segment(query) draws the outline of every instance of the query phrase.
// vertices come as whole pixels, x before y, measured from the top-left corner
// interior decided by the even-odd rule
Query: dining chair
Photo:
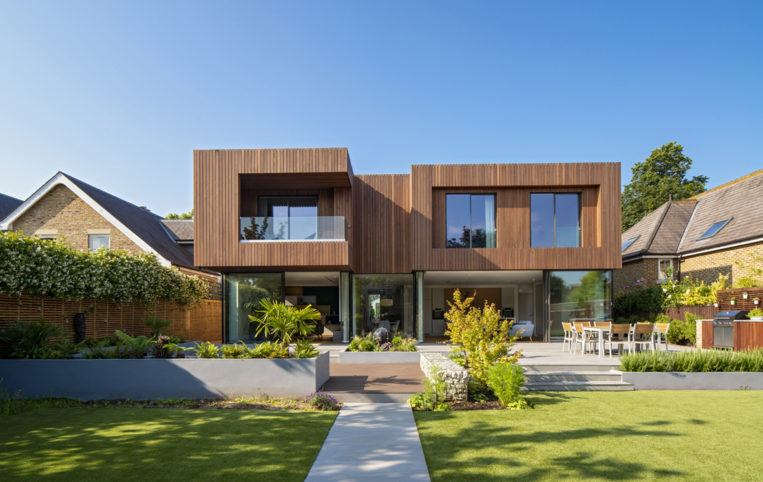
[[[664,342],[665,350],[668,351],[668,343],[667,336],[670,325],[670,323],[655,323],[654,328],[655,337],[656,337],[655,343],[658,347],[661,341]]]
[[[609,344],[609,355],[612,357],[613,345],[618,344],[618,353],[620,356],[623,352],[625,347],[627,346],[630,352],[631,332],[631,326],[628,324],[612,324],[605,339],[605,344]]]
[[[573,345],[575,338],[575,334],[573,330],[572,325],[568,322],[562,322],[563,329],[564,333],[563,344],[562,348],[565,352],[565,348],[569,345],[571,351],[573,351]]]
[[[655,351],[654,334],[654,325],[647,322],[643,322],[641,323],[636,323],[632,333],[632,346],[635,350],[640,345],[648,345],[653,353]]]

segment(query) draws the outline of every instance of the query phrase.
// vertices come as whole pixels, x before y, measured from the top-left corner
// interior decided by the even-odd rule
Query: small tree
[[[276,300],[265,299],[260,302],[261,309],[256,311],[256,315],[249,315],[250,321],[257,324],[255,333],[258,337],[261,333],[267,336],[274,335],[283,347],[287,347],[297,336],[306,336],[313,332],[315,322],[321,318],[320,312],[310,306],[300,309]]]
[[[521,351],[510,355],[509,350],[516,338],[509,336],[510,323],[506,320],[502,320],[499,312],[494,305],[486,303],[481,309],[472,306],[475,297],[463,298],[460,290],[456,290],[453,295],[453,301],[448,301],[450,308],[445,317],[448,322],[445,333],[454,345],[452,356],[456,361],[462,363],[475,381],[483,386],[488,382],[487,372],[495,363],[515,363],[521,355]]]

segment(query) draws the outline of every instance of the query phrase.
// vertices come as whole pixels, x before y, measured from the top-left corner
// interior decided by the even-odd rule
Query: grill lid
[[[748,311],[744,310],[730,310],[728,311],[723,311],[716,314],[714,318],[716,320],[732,320],[745,319]]]

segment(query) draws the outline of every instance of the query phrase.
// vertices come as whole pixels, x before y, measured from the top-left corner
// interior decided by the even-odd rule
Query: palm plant
[[[287,347],[297,336],[306,336],[313,332],[315,322],[320,319],[320,313],[310,305],[301,309],[291,306],[279,301],[266,299],[260,302],[261,309],[256,311],[255,315],[249,315],[251,322],[257,323],[256,336],[263,334],[267,336],[273,336],[280,342],[283,347]]]

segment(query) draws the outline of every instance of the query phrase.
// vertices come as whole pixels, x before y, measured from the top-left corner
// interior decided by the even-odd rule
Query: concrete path
[[[305,481],[366,481],[395,479],[404,480],[429,481],[429,476],[417,429],[410,406],[406,403],[348,403],[343,405]]]

